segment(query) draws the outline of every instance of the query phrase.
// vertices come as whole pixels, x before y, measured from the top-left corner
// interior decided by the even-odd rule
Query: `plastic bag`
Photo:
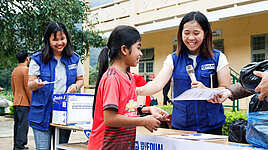
[[[255,93],[255,89],[258,85],[260,83],[261,79],[260,77],[254,75],[253,72],[254,71],[260,71],[265,72],[263,71],[268,71],[268,60],[264,60],[266,61],[258,62],[254,62],[249,64],[242,68],[242,70],[240,72],[240,76],[239,81],[245,90],[246,90],[251,93]]]
[[[246,140],[246,132],[247,124],[247,120],[241,119],[237,120],[236,120],[232,122],[229,126],[229,133],[228,140],[232,142],[245,143],[249,143]]]
[[[249,103],[249,112],[265,111],[268,111],[268,102],[266,101],[261,101],[258,99],[259,93],[258,93],[254,95],[251,99]]]
[[[251,144],[254,146],[262,148],[268,149],[268,111],[257,111],[259,112],[254,112],[248,113],[248,123],[246,135],[246,140]]]

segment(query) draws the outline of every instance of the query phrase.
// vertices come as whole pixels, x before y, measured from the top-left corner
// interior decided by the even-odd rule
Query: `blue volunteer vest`
[[[52,97],[54,88],[54,84],[46,84],[41,88],[37,90],[32,92],[30,107],[28,118],[29,124],[32,128],[37,129],[42,131],[46,131],[48,130],[51,114],[52,104],[53,102]],[[34,54],[30,57],[40,66],[40,76],[39,76],[42,81],[55,81],[55,69],[57,64],[57,60],[56,60],[53,55],[52,57],[46,65],[42,60],[42,57],[41,52],[38,52]],[[65,64],[66,74],[67,78],[66,89],[67,90],[70,85],[74,84],[76,80],[77,70],[77,66],[80,58],[79,57],[75,52],[73,56],[69,58],[65,56],[62,56],[60,60]]]
[[[222,104],[214,104],[206,101],[194,100],[189,101],[174,101],[173,105],[172,122],[172,126],[178,129],[185,130],[205,132],[206,131],[218,128],[224,124],[225,120],[224,110]],[[175,52],[171,54],[172,56],[174,67],[173,74],[172,76],[174,80],[174,97],[178,96],[185,91],[191,88],[191,80],[186,70],[186,66],[190,64],[193,65],[193,60],[188,57],[188,53],[184,52],[177,56]],[[210,79],[209,81],[210,74],[215,74],[217,69],[220,53],[221,52],[215,49],[213,51],[215,56],[211,58],[204,57],[200,53],[196,59],[197,65],[195,69],[195,75],[197,80],[203,83],[206,87],[210,87]]]

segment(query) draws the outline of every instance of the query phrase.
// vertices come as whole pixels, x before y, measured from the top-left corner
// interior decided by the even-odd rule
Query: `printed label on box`
[[[92,111],[93,107],[94,95],[84,94],[64,93],[66,94],[54,94],[53,97],[53,112],[52,123],[59,124],[64,124],[64,125],[80,123],[87,123],[92,121]]]

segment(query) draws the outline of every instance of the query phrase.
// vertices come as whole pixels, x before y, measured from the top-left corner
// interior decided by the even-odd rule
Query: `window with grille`
[[[139,68],[139,74],[142,75],[143,75],[147,82],[150,81],[149,76],[152,74],[154,74],[154,48],[150,48],[146,49],[143,49],[141,50],[143,54],[142,58],[140,59]]]
[[[251,61],[254,62],[259,62],[264,60],[268,58],[268,34],[263,34],[261,35],[255,35],[251,36]]]
[[[213,40],[213,44],[215,49],[220,50],[223,54],[224,52],[224,39],[216,39],[218,40]]]

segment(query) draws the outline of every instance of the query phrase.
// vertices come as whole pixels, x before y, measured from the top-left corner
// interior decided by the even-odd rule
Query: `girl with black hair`
[[[135,126],[143,126],[152,132],[158,128],[161,120],[165,120],[168,115],[166,112],[156,107],[138,107],[137,102],[137,97],[135,93],[135,78],[127,72],[127,67],[131,66],[136,67],[142,55],[141,49],[141,37],[139,33],[135,28],[128,26],[117,26],[112,32],[110,36],[106,47],[101,52],[99,56],[99,69],[98,78],[96,83],[95,100],[94,105],[95,109],[94,114],[93,127],[89,138],[88,145],[88,150],[105,149],[113,150],[124,149],[134,149],[136,130]],[[137,117],[137,110],[139,114],[146,113],[151,113],[152,115],[141,117]],[[108,56],[112,65],[108,69]]]
[[[50,22],[45,31],[44,37],[44,41],[45,47],[31,56],[31,61],[29,67],[29,78],[28,85],[29,89],[33,91],[32,94],[29,114],[28,117],[29,124],[33,129],[35,140],[37,150],[42,149],[50,150],[51,140],[51,134],[54,134],[54,127],[48,126],[52,118],[52,94],[72,93],[76,93],[78,89],[82,87],[83,83],[83,77],[84,71],[81,63],[80,58],[77,54],[73,52],[70,39],[66,27],[60,22],[53,21],[55,22]],[[60,134],[60,143],[68,143],[69,138],[70,134],[70,130],[65,130],[61,129]],[[48,84],[46,83],[51,82]]]
[[[167,56],[162,69],[153,81],[144,86],[136,89],[137,95],[151,95],[161,90],[173,76],[174,86],[174,97],[178,96],[185,91],[191,88],[207,88],[224,89],[231,84],[230,72],[228,62],[224,54],[218,50],[213,49],[212,40],[212,34],[210,25],[205,15],[199,12],[190,12],[183,17],[180,23],[177,36],[178,42],[178,47],[177,51]],[[224,110],[222,104],[214,104],[207,101],[195,100],[184,101],[173,101],[173,108],[172,117],[171,119],[173,128],[183,130],[187,130],[213,134],[222,134],[222,126],[225,122]],[[197,81],[192,82],[185,67],[192,64]],[[216,87],[211,87],[210,76],[214,76],[216,74],[218,86]]]

